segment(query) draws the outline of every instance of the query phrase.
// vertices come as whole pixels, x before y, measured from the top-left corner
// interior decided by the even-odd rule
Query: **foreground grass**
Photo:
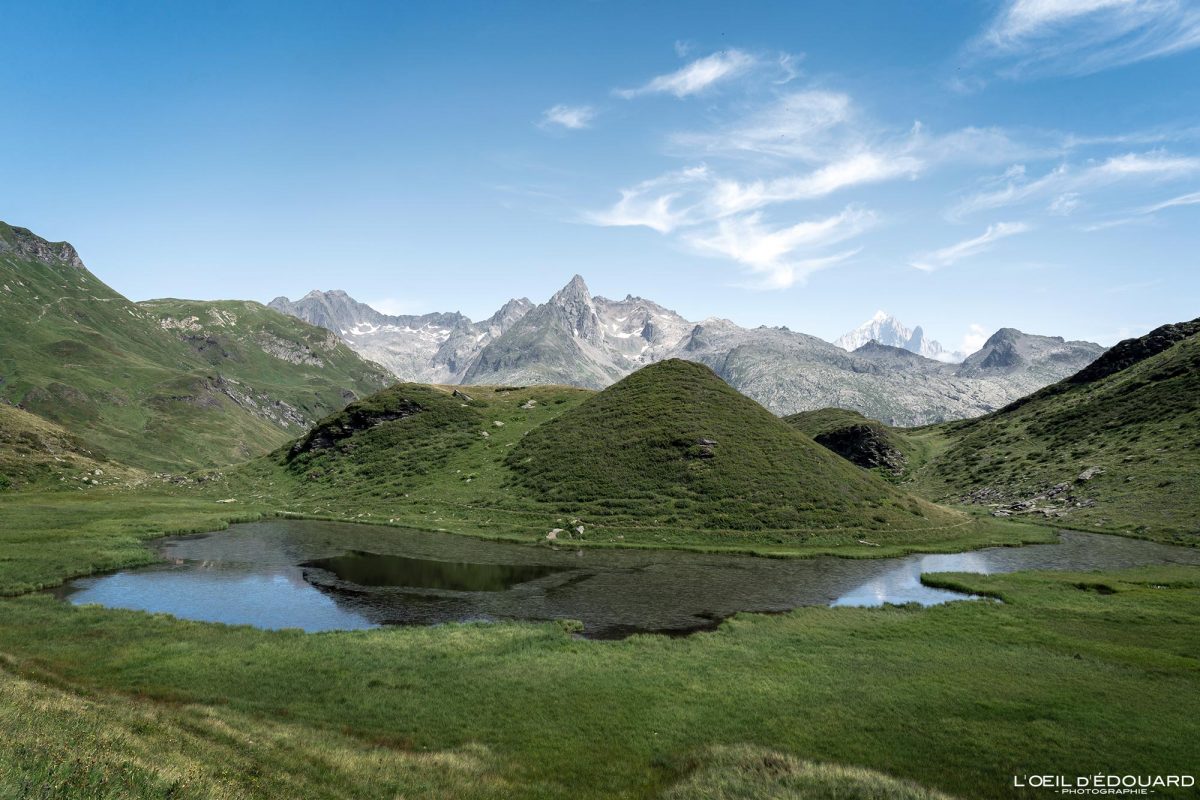
[[[950,800],[947,795],[867,769],[806,762],[791,756],[761,748],[743,745],[731,747],[714,747],[704,752],[694,773],[664,795],[667,800],[758,800],[769,797],[773,800]]]
[[[14,675],[10,661],[0,661],[0,725],[6,740],[0,747],[0,797],[173,798],[223,798],[266,797],[342,798],[415,796],[450,799],[465,796],[504,797],[506,787],[495,775],[488,750],[478,746],[440,753],[408,753],[367,743],[346,735],[287,722],[269,721],[215,707],[172,705],[110,693],[80,692]]]
[[[0,695],[0,716],[24,732],[0,743],[0,763],[9,774],[37,776],[61,796],[96,796],[77,787],[79,781],[120,780],[129,764],[148,772],[127,796],[163,796],[160,787],[178,779],[182,755],[157,761],[146,753],[183,753],[174,737],[184,728],[196,786],[232,786],[269,796],[282,781],[302,796],[335,796],[347,779],[337,764],[370,763],[380,781],[348,796],[390,796],[426,774],[410,755],[467,759],[430,786],[458,797],[505,795],[527,797],[650,797],[676,786],[679,792],[713,746],[751,745],[809,761],[866,768],[937,790],[968,797],[1010,797],[1012,774],[1185,773],[1194,768],[1200,725],[1200,570],[1176,566],[1106,574],[1027,573],[1002,576],[940,575],[939,582],[1004,598],[1005,604],[965,602],[930,608],[806,608],[778,616],[739,615],[716,631],[681,639],[639,635],[620,642],[578,641],[553,624],[458,625],[310,635],[181,621],[166,616],[64,605],[45,595],[0,600],[0,646],[10,687]],[[109,755],[62,766],[90,724]],[[759,766],[720,760],[726,775],[704,785],[744,785]],[[230,742],[248,741],[245,758],[230,758]],[[292,769],[300,762],[330,765],[328,769]]]

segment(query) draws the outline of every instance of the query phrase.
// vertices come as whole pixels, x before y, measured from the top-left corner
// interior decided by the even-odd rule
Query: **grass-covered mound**
[[[871,419],[855,411],[835,408],[827,408],[786,416],[783,420],[821,445],[863,468],[877,470],[886,477],[893,478],[903,474],[912,456],[913,445],[890,427],[877,420]]]
[[[663,794],[664,800],[758,800],[763,797],[775,800],[951,800],[948,795],[870,769],[804,761],[788,754],[748,745],[709,748],[692,775]]]
[[[442,471],[455,451],[472,446],[485,421],[465,395],[418,384],[398,384],[356,402],[322,420],[303,437],[274,454],[288,470],[309,480],[321,482],[326,490],[368,485],[378,491],[401,491],[412,486],[415,480]]]
[[[910,529],[959,523],[959,515],[902,493],[829,452],[723,382],[709,367],[681,360],[667,360],[642,369],[526,435],[506,459],[516,487],[565,514],[606,518],[634,518],[643,522],[723,530]]]
[[[1074,527],[1118,532],[1184,543],[1200,543],[1200,320],[1159,328],[1143,338],[1123,341],[1082,372],[985,417],[911,432],[914,441],[935,444],[933,457],[917,474],[916,485],[921,492],[938,500],[960,500],[993,506],[995,513],[1044,519]]]

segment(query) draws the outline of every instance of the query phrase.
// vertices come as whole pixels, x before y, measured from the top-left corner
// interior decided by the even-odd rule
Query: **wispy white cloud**
[[[1145,207],[1141,213],[1152,214],[1170,208],[1198,204],[1200,204],[1200,192],[1195,192],[1179,196]]]
[[[1200,46],[1200,10],[1192,0],[1009,0],[984,32],[968,46],[968,52],[983,61],[995,66],[1000,74],[1009,77],[1049,75],[1084,75],[1136,62],[1165,56]]]
[[[983,234],[919,256],[910,265],[920,271],[931,272],[952,265],[963,259],[974,256],[990,248],[996,241],[1032,230],[1028,224],[1021,222],[1012,223],[1006,222],[998,222],[988,226]]]
[[[716,215],[721,216],[752,210],[771,204],[818,198],[849,187],[917,175],[922,165],[918,159],[908,156],[891,158],[873,153],[865,152],[831,163],[809,173],[743,183],[733,180],[722,180],[715,183],[708,199]]]
[[[764,156],[813,162],[826,160],[832,152],[861,141],[861,135],[847,129],[847,125],[858,116],[850,97],[844,93],[819,90],[788,92],[764,107],[739,118],[732,123],[712,131],[677,133],[669,141],[680,152],[727,156]]]
[[[1069,216],[1079,209],[1081,205],[1080,195],[1076,192],[1064,192],[1053,199],[1049,205],[1047,210],[1053,215],[1058,216]]]
[[[1081,137],[1055,130],[977,126],[935,131],[908,119],[901,125],[880,123],[830,81],[799,87],[777,85],[798,75],[794,58],[731,50],[693,60],[678,70],[617,94],[630,98],[654,92],[687,98],[725,80],[738,89],[705,105],[705,126],[668,135],[666,154],[693,166],[660,174],[622,188],[612,205],[582,213],[582,220],[593,225],[648,228],[693,251],[729,259],[748,271],[762,288],[793,286],[817,269],[846,260],[846,253],[830,253],[829,243],[813,239],[816,223],[831,220],[828,199],[844,194],[851,207],[875,220],[868,188],[901,181],[972,180],[946,215],[955,222],[978,212],[1013,207],[1026,220],[1040,214],[1045,226],[1068,227],[1054,218],[1071,218],[1073,230],[1100,219],[1136,191],[1200,173],[1200,157],[1160,149],[1123,153],[1135,146],[1162,147],[1166,141],[1179,150],[1200,138],[1200,129],[1174,128]],[[1030,230],[1025,222],[998,222],[977,236],[912,258],[912,266],[931,272],[983,252],[1000,240]],[[1026,8],[1005,34],[1013,40],[1031,35],[1038,11],[1068,19],[1092,12],[1055,7],[1059,10]],[[858,252],[871,225],[838,217],[843,250]],[[916,189],[879,195],[885,203],[912,196],[897,218],[938,200]],[[978,180],[980,168],[1014,164],[1000,175]],[[887,241],[885,232],[870,242]]]
[[[756,64],[756,58],[740,50],[732,49],[713,54],[693,61],[677,71],[655,77],[638,88],[614,90],[614,94],[620,98],[630,99],[644,95],[666,93],[681,98],[700,93],[717,83],[745,73]]]
[[[593,107],[585,105],[579,106],[560,104],[544,110],[539,124],[543,127],[560,127],[565,129],[576,130],[588,128],[595,117],[597,113]]]
[[[851,206],[836,215],[783,226],[770,226],[759,212],[720,220],[713,230],[688,234],[684,241],[698,252],[730,258],[747,268],[758,280],[755,287],[774,289],[786,288],[801,282],[811,273],[852,257],[858,249],[829,254],[820,250],[858,235],[875,221],[875,215],[868,210]]]
[[[662,234],[669,234],[679,227],[694,221],[695,204],[694,189],[711,183],[711,174],[707,166],[701,165],[669,173],[642,182],[620,191],[621,199],[608,209],[584,213],[584,222],[607,227],[648,227]]]
[[[954,220],[975,212],[1013,206],[1045,198],[1073,195],[1072,199],[1077,205],[1082,194],[1103,187],[1126,181],[1158,182],[1175,180],[1200,173],[1200,158],[1171,155],[1161,150],[1145,153],[1128,153],[1078,167],[1061,164],[1039,178],[1030,179],[1024,167],[1017,164],[981,190],[967,196],[957,203],[948,214]]]
[[[613,206],[584,214],[585,221],[604,226],[644,226],[671,237],[695,251],[729,258],[755,274],[760,288],[781,288],[794,285],[817,269],[844,260],[844,254],[820,253],[821,245],[807,238],[817,229],[812,222],[784,226],[777,221],[807,213],[796,206],[869,185],[918,177],[930,168],[952,164],[994,163],[1000,158],[1041,153],[1013,141],[1004,131],[988,128],[968,128],[934,134],[919,123],[899,130],[882,129],[867,120],[846,93],[821,89],[784,92],[758,108],[716,129],[672,135],[669,143],[680,156],[709,158],[714,163],[660,175],[621,190]],[[838,216],[837,230],[847,236],[860,236],[875,218],[858,208],[854,216]]]
[[[1200,192],[1193,192],[1124,212],[1123,216],[1083,225],[1078,229],[1087,232],[1093,232],[1115,228],[1137,223],[1153,223],[1156,214],[1167,209],[1200,204]]]

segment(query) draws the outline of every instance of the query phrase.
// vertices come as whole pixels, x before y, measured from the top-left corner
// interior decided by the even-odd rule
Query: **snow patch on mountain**
[[[967,354],[960,352],[946,350],[937,340],[927,339],[921,326],[910,329],[893,316],[884,311],[880,310],[869,320],[835,340],[834,344],[843,349],[851,352],[873,341],[886,346],[897,347],[930,358],[947,363],[958,363],[963,361]]]

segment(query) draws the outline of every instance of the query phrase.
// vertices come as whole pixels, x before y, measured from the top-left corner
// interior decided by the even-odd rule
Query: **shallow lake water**
[[[1108,535],[1062,532],[1059,544],[988,548],[964,553],[866,560],[832,558],[780,559],[676,551],[550,548],[490,542],[469,537],[393,528],[315,521],[276,520],[231,526],[227,531],[159,540],[156,547],[170,563],[75,580],[58,592],[70,602],[167,613],[186,619],[316,631],[362,629],[376,626],[471,621],[572,619],[583,621],[585,637],[618,638],[637,632],[683,634],[712,627],[738,611],[778,612],[809,605],[876,605],[913,602],[929,605],[970,597],[920,584],[921,573],[955,571],[987,574],[1039,569],[1084,571],[1171,563],[1200,564],[1200,551]]]

